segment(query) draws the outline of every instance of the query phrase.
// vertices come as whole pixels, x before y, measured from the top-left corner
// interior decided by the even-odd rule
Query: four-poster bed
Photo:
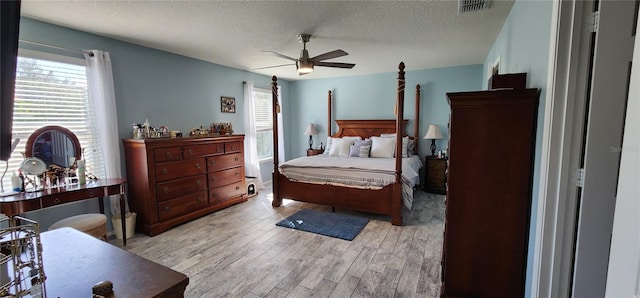
[[[350,164],[346,167],[351,167],[353,163],[368,164],[363,171],[372,170],[386,177],[375,176],[379,185],[358,186],[346,185],[344,181],[339,183],[321,182],[311,182],[301,178],[290,179],[291,174],[283,175],[288,163],[297,163],[299,175],[294,177],[303,177],[313,164],[323,164],[329,157],[314,156],[301,158],[289,161],[281,166],[278,160],[278,147],[274,145],[273,196],[272,206],[277,207],[281,205],[283,198],[306,202],[381,214],[390,215],[392,225],[402,225],[403,187],[405,192],[419,182],[419,169],[421,162],[417,156],[403,156],[402,152],[406,152],[408,139],[404,127],[409,120],[404,120],[404,93],[405,89],[404,62],[399,64],[396,110],[396,120],[336,120],[340,130],[335,134],[331,136],[331,116],[332,106],[331,90],[328,95],[328,106],[329,116],[328,135],[334,138],[339,138],[357,136],[363,139],[370,138],[374,139],[385,134],[397,134],[403,137],[392,136],[393,154],[388,158],[352,158],[344,157],[340,162]],[[273,75],[272,82],[273,104],[273,133],[274,143],[278,144],[278,133],[277,114],[279,110],[279,104],[277,100],[277,78]],[[419,137],[420,88],[418,84],[416,91],[414,138]],[[415,142],[415,152],[419,152],[417,138]],[[360,169],[344,168],[349,173]],[[337,171],[334,165],[331,170]],[[331,145],[327,144],[327,152]],[[302,159],[312,159],[306,161]],[[403,148],[403,139],[405,143]]]

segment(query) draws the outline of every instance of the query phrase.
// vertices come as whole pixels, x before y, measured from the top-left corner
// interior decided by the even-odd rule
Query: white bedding
[[[303,157],[287,161],[280,166],[280,172],[290,180],[295,181],[368,189],[378,189],[395,182],[395,158],[360,158],[320,155]],[[403,195],[403,202],[408,209],[412,209],[413,193],[413,187],[419,183],[419,173],[422,163],[417,155],[403,158],[402,169]]]

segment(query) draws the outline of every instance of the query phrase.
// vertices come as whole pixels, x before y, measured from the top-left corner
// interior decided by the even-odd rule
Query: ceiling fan
[[[303,43],[303,48],[300,55],[300,58],[294,58],[276,52],[266,51],[274,54],[279,57],[294,61],[299,75],[304,75],[313,71],[315,66],[316,66],[351,69],[356,65],[352,63],[328,62],[323,61],[348,55],[348,53],[340,49],[324,53],[311,58],[306,48],[306,43],[310,41],[311,34],[298,34],[298,40],[299,42]],[[280,65],[258,68],[256,69],[263,69],[283,66],[288,65],[294,65],[292,64],[286,64],[284,65]]]

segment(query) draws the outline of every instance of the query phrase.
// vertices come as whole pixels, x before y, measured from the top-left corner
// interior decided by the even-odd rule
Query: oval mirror
[[[70,167],[76,160],[81,159],[81,149],[80,144],[75,134],[66,128],[59,126],[46,126],[37,130],[31,134],[26,143],[25,154],[26,157],[36,157],[44,161],[47,166],[54,164],[64,168]]]

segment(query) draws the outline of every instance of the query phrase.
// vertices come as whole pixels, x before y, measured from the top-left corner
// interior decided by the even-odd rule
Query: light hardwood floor
[[[271,206],[271,188],[269,186],[247,202],[235,205],[174,228],[154,237],[137,234],[128,240],[126,250],[184,273],[190,278],[184,297],[424,297],[437,297],[440,289],[440,280],[444,209],[444,196],[417,191],[412,211],[406,210],[403,215],[405,226],[391,226],[390,217],[339,209],[335,211],[368,217],[370,221],[353,242],[276,226],[275,223],[303,208],[331,211],[329,207],[285,200],[284,205],[276,209]],[[122,240],[110,240],[112,244],[122,247]]]

